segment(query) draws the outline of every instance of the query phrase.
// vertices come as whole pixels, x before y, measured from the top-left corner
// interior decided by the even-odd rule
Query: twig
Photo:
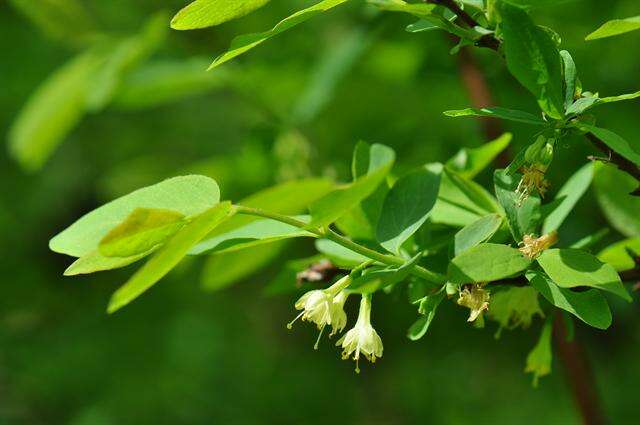
[[[571,341],[567,341],[567,334],[563,317],[562,312],[557,311],[553,325],[553,332],[554,338],[567,380],[571,388],[574,399],[579,408],[583,423],[586,425],[601,425],[605,423],[604,417],[600,406],[599,399],[595,386],[595,381],[593,376],[585,353],[581,346],[575,339]]]
[[[430,3],[442,6],[448,9],[461,19],[464,24],[470,28],[481,26],[473,17],[466,12],[453,0],[424,0],[426,3]],[[486,34],[479,38],[475,43],[476,46],[481,47],[489,48],[496,51],[500,48],[500,41],[491,34]]]
[[[608,148],[605,143],[592,133],[587,133],[586,136],[596,147],[610,158],[609,162],[615,164],[618,168],[631,176],[640,183],[640,168],[630,161]],[[480,24],[459,6],[454,0],[425,0],[425,2],[439,5],[445,7],[458,16],[467,26],[473,28]],[[501,45],[501,41],[490,34],[477,40],[476,46],[483,47],[487,47],[497,51]],[[477,79],[473,74],[473,70],[472,67],[467,76],[463,75],[470,93],[473,96],[475,88],[470,85],[475,83],[467,83],[467,78]],[[461,64],[466,65],[470,64],[470,56],[462,50],[461,54],[467,54],[466,57],[461,58]],[[632,196],[640,196],[640,186],[631,193]],[[478,100],[482,101],[473,103],[483,103],[482,100],[490,100],[490,97],[483,99],[479,97],[474,100]],[[489,105],[479,105],[473,105],[477,107],[485,107]],[[485,129],[485,133],[492,130]],[[461,65],[461,70],[465,70]],[[484,87],[487,87],[485,82]],[[484,124],[485,127],[489,124]]]
[[[636,181],[640,182],[640,168],[631,161],[625,158],[608,147],[602,140],[592,133],[586,133],[585,136],[592,144],[606,155],[607,155],[607,162],[614,164],[621,170],[633,177]],[[632,196],[640,196],[640,186],[631,193]]]

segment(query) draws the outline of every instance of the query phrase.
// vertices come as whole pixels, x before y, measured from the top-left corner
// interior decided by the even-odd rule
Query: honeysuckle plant
[[[571,54],[561,48],[561,36],[552,29],[534,24],[528,10],[540,2],[523,0],[437,0],[411,3],[398,0],[351,1],[384,13],[405,13],[418,19],[405,30],[416,34],[433,30],[447,31],[458,41],[451,54],[473,47],[494,49],[497,61],[503,61],[511,74],[535,99],[540,110],[523,111],[493,106],[445,110],[448,117],[488,117],[534,125],[538,130],[528,145],[505,167],[493,169],[493,186],[484,187],[473,180],[508,147],[513,135],[505,134],[475,149],[465,149],[444,162],[441,157],[403,174],[394,173],[395,153],[391,147],[375,143],[357,142],[352,156],[352,181],[337,183],[323,178],[288,181],[236,202],[222,199],[215,179],[198,175],[179,176],[140,189],[89,212],[51,240],[50,249],[76,258],[64,275],[77,275],[119,268],[146,259],[145,263],[112,295],[107,311],[114,314],[148,290],[188,256],[235,256],[264,244],[295,238],[315,238],[316,256],[293,260],[283,266],[285,279],[276,283],[279,290],[304,291],[289,308],[301,319],[319,328],[317,347],[327,326],[345,358],[355,359],[357,372],[361,356],[373,363],[383,355],[383,340],[373,326],[375,316],[373,299],[393,293],[407,293],[408,307],[416,310],[417,319],[407,330],[409,340],[418,340],[426,334],[442,302],[457,304],[462,318],[478,328],[495,321],[499,331],[538,326],[541,335],[526,360],[526,370],[534,375],[534,382],[551,371],[552,322],[557,315],[569,329],[575,320],[598,329],[606,329],[613,323],[607,296],[633,300],[624,283],[637,279],[640,226],[633,207],[640,177],[640,145],[598,125],[592,113],[597,106],[640,97],[640,92],[608,97],[584,89]],[[630,237],[598,253],[591,252],[603,231],[574,242],[560,239],[557,232],[594,180],[602,208],[613,228]],[[170,26],[178,31],[208,27],[237,18],[265,5],[269,0],[196,0],[175,15]],[[275,36],[348,1],[323,0],[284,19],[267,31],[236,37],[228,50],[210,63],[213,70]],[[559,147],[576,134],[605,155],[588,159],[567,181],[554,181],[547,176]],[[637,21],[606,25],[589,38],[598,38],[634,29]],[[358,317],[348,317],[344,303],[360,298]]]

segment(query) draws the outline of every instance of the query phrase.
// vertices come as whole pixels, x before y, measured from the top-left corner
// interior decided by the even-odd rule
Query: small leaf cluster
[[[619,272],[635,267],[640,234],[627,191],[634,190],[633,172],[640,166],[640,148],[610,130],[596,126],[591,111],[599,105],[640,97],[640,92],[604,97],[584,89],[569,51],[560,49],[560,36],[551,29],[534,24],[527,7],[540,2],[502,0],[407,2],[400,0],[373,0],[367,3],[379,10],[406,13],[419,20],[406,28],[411,34],[441,29],[460,39],[452,54],[467,46],[489,47],[504,59],[508,71],[535,99],[540,111],[528,112],[501,107],[467,108],[443,112],[450,117],[483,116],[529,124],[539,128],[529,144],[505,168],[493,170],[493,186],[486,188],[473,180],[509,146],[513,135],[506,134],[475,149],[464,149],[444,163],[431,162],[399,175],[394,172],[395,153],[390,146],[357,142],[353,153],[351,181],[342,184],[320,179],[292,181],[268,189],[236,203],[221,200],[217,183],[208,177],[193,175],[173,178],[124,196],[86,215],[50,241],[52,250],[77,257],[65,274],[89,273],[123,267],[149,256],[148,260],[113,296],[107,310],[114,313],[150,288],[188,255],[214,255],[225,260],[207,264],[225,276],[226,261],[260,262],[251,256],[255,247],[295,238],[314,238],[317,256],[289,261],[269,288],[273,292],[296,289],[295,276],[322,262],[335,266],[336,274],[326,284],[349,274],[353,280],[343,291],[361,295],[371,309],[371,295],[404,292],[419,317],[406,333],[411,341],[423,338],[436,316],[436,311],[446,299],[468,311],[468,321],[481,328],[486,319],[497,322],[499,332],[541,322],[541,338],[528,357],[526,370],[534,374],[534,381],[551,371],[551,336],[554,317],[576,318],[594,328],[607,329],[613,321],[606,294],[632,301]],[[602,238],[602,231],[574,243],[558,239],[558,230],[594,181],[602,207],[613,226],[630,238],[595,254],[590,249]],[[555,150],[572,135],[582,135],[607,152],[624,173],[617,184],[618,169],[589,161],[561,185],[547,181],[547,171],[554,163]],[[216,25],[245,15],[267,4],[265,0],[196,0],[178,13],[170,23],[173,28],[183,30]],[[268,31],[236,37],[227,51],[214,60],[209,68],[215,68],[279,34],[347,1],[323,0],[284,19]],[[633,30],[635,20],[621,24],[607,24],[588,39]],[[220,278],[212,287],[225,287],[232,279]]]

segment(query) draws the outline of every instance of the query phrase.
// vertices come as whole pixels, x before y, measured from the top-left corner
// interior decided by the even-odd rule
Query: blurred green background
[[[285,261],[314,253],[310,240],[269,248],[279,256],[268,268],[258,268],[262,251],[246,259],[246,269],[254,271],[232,287],[216,291],[201,288],[209,273],[227,272],[225,264],[204,268],[202,259],[187,261],[143,297],[112,317],[104,313],[109,295],[132,273],[132,268],[85,277],[63,278],[61,273],[72,260],[48,251],[48,239],[84,213],[113,198],[166,177],[193,172],[210,175],[220,182],[224,198],[236,200],[277,182],[314,175],[348,179],[351,152],[358,139],[388,144],[398,151],[397,173],[422,163],[445,160],[463,146],[476,146],[486,141],[476,121],[445,118],[440,112],[470,105],[447,35],[436,32],[412,34],[403,31],[412,18],[394,14],[376,15],[357,0],[277,37],[236,61],[205,75],[206,64],[226,48],[233,35],[265,30],[301,6],[299,1],[280,0],[240,20],[202,31],[168,32],[155,53],[131,70],[105,110],[85,115],[40,170],[25,173],[4,149],[0,155],[0,269],[3,277],[0,301],[0,423],[57,424],[193,423],[320,424],[479,424],[579,423],[560,363],[554,359],[554,373],[533,390],[530,377],[523,373],[525,356],[537,340],[540,322],[525,332],[504,332],[500,340],[494,340],[495,323],[481,331],[466,325],[466,312],[450,303],[443,304],[427,336],[414,344],[405,333],[418,315],[402,293],[375,299],[373,321],[384,341],[385,353],[380,362],[356,376],[352,362],[340,361],[338,350],[325,340],[317,352],[312,349],[317,331],[305,324],[286,330],[297,294],[266,295],[263,290]],[[583,37],[608,19],[639,14],[637,1],[575,0],[533,13],[538,22],[556,29],[576,61],[584,87],[607,96],[638,90],[640,32],[585,44]],[[22,13],[17,0],[0,3],[0,127],[5,135],[27,99],[44,80],[80,50],[81,30],[64,24],[63,31],[44,27]],[[605,333],[577,324],[577,335],[591,359],[606,415],[615,423],[631,423],[637,412],[640,334],[637,305],[626,305],[611,297],[615,324]],[[137,33],[158,8],[156,0],[83,1],[92,20],[86,27],[124,36]],[[472,51],[486,75],[497,104],[535,112],[536,106],[492,52]],[[562,229],[561,239],[570,243],[606,225],[590,192]],[[603,107],[597,118],[623,136],[631,137],[640,130],[639,102]],[[561,147],[550,177],[556,187],[585,161],[590,149],[578,138]],[[534,129],[505,122],[505,129],[515,134],[513,151],[526,144]],[[162,1],[170,18],[186,1]],[[159,75],[164,85],[145,90],[144,84]],[[355,315],[354,299],[346,307]]]

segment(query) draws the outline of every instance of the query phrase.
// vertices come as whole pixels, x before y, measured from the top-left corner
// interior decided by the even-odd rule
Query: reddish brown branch
[[[426,2],[442,6],[448,9],[456,15],[467,27],[472,28],[480,26],[478,22],[458,5],[455,0],[423,0]],[[479,38],[475,43],[476,46],[481,47],[489,48],[497,51],[500,46],[500,41],[491,34],[486,34]]]
[[[600,139],[592,133],[586,133],[585,135],[590,142],[608,157],[603,161],[609,162],[616,165],[620,170],[625,172],[631,176],[639,182],[640,182],[640,169],[636,164],[617,153],[611,149]],[[631,195],[636,196],[640,196],[640,187],[631,192]]]
[[[553,326],[553,330],[554,338],[567,380],[571,388],[572,394],[581,414],[582,420],[585,425],[601,425],[606,423],[600,406],[598,394],[594,384],[595,382],[589,366],[586,354],[580,345],[575,340],[571,341],[567,341],[567,334],[566,327],[561,312],[557,310]]]

